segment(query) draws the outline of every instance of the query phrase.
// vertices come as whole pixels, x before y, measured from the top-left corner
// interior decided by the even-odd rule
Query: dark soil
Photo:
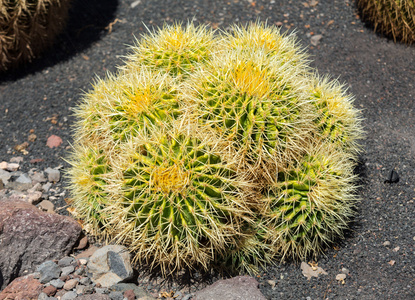
[[[231,23],[261,20],[273,25],[281,21],[283,30],[295,30],[301,44],[308,49],[320,74],[330,74],[345,84],[356,98],[355,105],[362,110],[367,137],[362,142],[364,149],[359,170],[361,181],[359,214],[346,238],[326,251],[326,255],[319,258],[317,264],[329,273],[308,281],[301,273],[300,264],[291,262],[270,268],[257,276],[261,290],[268,299],[415,299],[415,77],[415,46],[396,44],[384,37],[376,34],[359,19],[354,2],[350,0],[321,0],[317,1],[281,0],[142,0],[135,8],[131,8],[132,0],[75,0],[67,31],[60,36],[55,46],[32,64],[17,71],[0,75],[0,162],[22,154],[13,148],[26,141],[32,128],[37,137],[36,142],[29,142],[22,169],[27,170],[36,165],[29,163],[31,159],[44,159],[35,166],[42,169],[66,164],[62,158],[66,156],[71,140],[72,109],[89,88],[95,76],[104,76],[107,71],[114,71],[136,37],[145,32],[145,26],[159,26],[166,22],[193,20],[226,30]],[[53,134],[60,136],[64,142],[60,147],[51,149],[46,146],[46,139]],[[398,183],[384,183],[392,169],[401,177]],[[345,267],[350,271],[343,285],[334,279]],[[317,46],[311,46],[310,37],[317,34],[324,35]],[[267,280],[275,280],[276,284],[273,289]],[[382,245],[389,240],[390,246]]]

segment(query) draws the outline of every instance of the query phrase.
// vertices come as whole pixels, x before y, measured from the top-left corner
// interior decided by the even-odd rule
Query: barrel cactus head
[[[196,117],[202,124],[212,127],[246,155],[247,159],[254,165],[262,161],[273,161],[282,162],[290,155],[301,152],[310,131],[310,110],[302,88],[306,85],[301,76],[297,76],[297,70],[286,63],[280,61],[276,58],[270,58],[261,51],[245,51],[231,50],[213,58],[201,69],[191,77],[188,99],[192,99],[195,107]]]
[[[114,217],[111,222],[117,233],[113,239],[124,244],[135,254],[134,261],[148,264],[152,267],[158,266],[167,273],[177,269],[200,267],[207,269],[212,261],[229,247],[235,244],[243,235],[240,229],[242,221],[250,220],[249,210],[244,202],[244,190],[249,184],[235,170],[236,153],[231,156],[222,147],[220,141],[193,128],[176,123],[173,127],[155,127],[146,137],[135,137],[123,144],[120,150],[122,154],[116,164],[117,179],[114,183],[114,190],[118,195],[118,200],[109,208]]]
[[[26,61],[30,61],[52,44],[54,39],[61,31],[65,24],[68,12],[70,0],[34,0],[20,1],[0,0],[0,72],[16,66]]]
[[[172,25],[164,25],[164,27],[156,32],[151,32],[147,35],[143,35],[141,40],[136,42],[138,43],[131,48],[131,52],[127,57],[127,63],[125,67],[126,70],[133,69],[137,69],[146,66],[160,72],[165,72],[172,76],[181,78],[186,76],[195,70],[199,64],[209,59],[217,46],[217,40],[214,36],[213,31],[206,26],[200,26],[196,27],[193,23],[189,23],[185,26],[179,23]]]
[[[283,62],[288,62],[300,69],[308,69],[309,60],[308,56],[300,46],[294,34],[295,33],[288,34],[282,33],[280,29],[274,26],[269,26],[265,23],[256,22],[254,23],[250,23],[244,26],[232,26],[230,32],[225,32],[226,37],[223,42],[223,43],[227,49],[244,49],[248,51],[254,49],[254,51],[263,51],[268,56],[274,56]]]
[[[357,5],[361,12],[363,19],[368,21],[373,25],[375,30],[393,38],[395,42],[399,40],[405,43],[411,44],[415,42],[415,2],[412,0],[358,0]]]
[[[318,254],[338,237],[342,237],[344,230],[348,228],[348,223],[355,213],[354,209],[358,200],[355,182],[357,177],[353,173],[354,163],[351,156],[342,151],[337,150],[328,144],[313,145],[303,157],[294,162],[283,171],[278,172],[275,181],[265,193],[265,197],[269,203],[269,207],[264,216],[268,223],[269,233],[273,238],[273,244],[279,249],[282,258],[304,259],[309,256]]]
[[[157,73],[145,68],[116,76],[110,74],[106,80],[98,80],[94,86],[93,91],[85,95],[83,101],[75,110],[75,114],[78,120],[75,127],[75,139],[80,140],[90,140],[99,141],[112,147],[126,141],[133,136],[147,134],[153,125],[160,126],[177,118],[180,114],[180,101],[176,83],[170,76]]]
[[[314,122],[317,127],[315,135],[333,144],[339,149],[357,155],[361,150],[358,141],[363,137],[362,119],[361,121],[360,111],[353,107],[353,103],[354,99],[351,95],[347,93],[347,89],[336,80],[330,80],[329,77],[321,77],[314,73],[308,80],[310,84],[309,88],[310,98],[316,111],[316,115]]]

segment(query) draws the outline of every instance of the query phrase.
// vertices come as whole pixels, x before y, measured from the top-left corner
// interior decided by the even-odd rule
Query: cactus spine
[[[61,31],[65,24],[69,7],[70,0],[24,0],[18,1],[0,0],[0,72],[16,66],[26,61],[30,61],[42,52],[46,48],[51,45],[54,39]]]

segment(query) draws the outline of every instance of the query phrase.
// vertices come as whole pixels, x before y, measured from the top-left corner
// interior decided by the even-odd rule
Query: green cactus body
[[[89,139],[106,141],[110,145],[124,142],[133,136],[145,134],[155,126],[161,126],[177,118],[180,114],[179,96],[175,84],[171,78],[165,75],[156,74],[149,70],[141,69],[138,73],[133,72],[117,77],[109,76],[107,80],[101,80],[97,82],[93,91],[85,96],[82,104],[77,108],[75,112],[79,120],[76,127],[76,132],[75,136],[80,140]]]
[[[108,188],[111,180],[111,167],[108,160],[103,151],[96,148],[87,147],[78,145],[73,152],[69,162],[72,166],[67,175],[71,181],[70,190],[74,196],[70,203],[72,207],[71,211],[78,219],[82,220],[83,228],[93,234],[105,237],[108,235],[106,226],[108,218],[108,213],[104,211],[110,200],[110,192]]]
[[[52,44],[54,39],[61,31],[65,24],[69,8],[70,0],[32,0],[20,1],[0,0],[0,72],[5,71],[12,67],[16,67],[20,64],[31,60]]]
[[[303,259],[312,254],[317,254],[337,237],[341,237],[350,219],[353,215],[353,209],[357,200],[355,193],[356,188],[353,184],[356,178],[352,173],[353,163],[349,156],[330,148],[311,152],[285,171],[278,173],[278,181],[266,192],[269,203],[269,209],[265,216],[269,223],[270,235],[274,237],[274,243],[284,257],[290,257]]]
[[[387,36],[392,36],[395,42],[399,40],[405,43],[411,44],[415,42],[415,0],[357,0],[357,5],[361,12],[363,19],[368,21],[374,26],[375,30],[384,34]]]
[[[352,106],[353,98],[345,92],[344,87],[336,81],[329,81],[328,77],[322,78],[315,75],[309,79],[310,84],[310,98],[316,110],[316,116],[313,122],[318,126],[317,135],[323,139],[335,144],[337,148],[341,149],[347,152],[353,153],[355,156],[360,150],[358,140],[362,138],[363,132],[359,111]]]
[[[298,88],[302,85],[302,81],[295,81],[295,71],[268,60],[261,52],[244,52],[232,51],[211,61],[207,67],[193,78],[191,86],[194,92],[197,109],[197,118],[203,123],[211,126],[216,129],[230,141],[234,142],[236,148],[241,149],[255,161],[274,159],[281,161],[288,149],[294,152],[300,150],[302,142],[310,129],[305,124],[309,121],[305,107],[307,104]]]
[[[122,176],[122,192],[120,204],[113,211],[121,225],[119,238],[121,243],[127,241],[131,250],[136,254],[134,260],[160,266],[164,271],[178,269],[184,266],[200,265],[206,268],[213,259],[229,245],[235,242],[241,234],[239,230],[239,220],[247,211],[244,207],[237,175],[208,141],[183,132],[175,133],[170,131],[142,141],[135,140],[122,150],[128,157]]]
[[[283,34],[277,27],[269,26],[265,24],[257,22],[244,26],[233,26],[230,32],[232,33],[225,33],[225,37],[223,43],[227,49],[242,49],[249,51],[253,49],[256,51],[263,51],[268,57],[278,57],[278,61],[283,64],[287,63],[305,71],[309,69],[308,65],[309,63],[308,57],[304,50],[301,49],[294,35],[295,34]]]
[[[211,53],[215,48],[217,43],[212,31],[205,26],[194,27],[193,23],[189,23],[184,29],[181,24],[176,24],[171,26],[166,25],[157,32],[144,35],[139,43],[134,47],[132,47],[132,53],[127,57],[128,63],[124,70],[141,68],[143,65],[151,68],[157,71],[165,72],[175,77],[185,77],[191,72],[201,63],[210,58]]]

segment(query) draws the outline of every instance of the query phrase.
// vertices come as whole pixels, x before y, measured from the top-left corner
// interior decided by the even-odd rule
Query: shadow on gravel
[[[4,74],[0,74],[0,82],[9,81],[13,81],[23,77],[40,71],[46,68],[67,60],[78,53],[88,48],[92,44],[100,39],[105,32],[105,29],[114,18],[118,4],[118,0],[73,0],[70,9],[66,28],[57,38],[54,45],[41,54],[41,56],[30,63],[20,66],[20,68],[14,70],[10,70]]]

